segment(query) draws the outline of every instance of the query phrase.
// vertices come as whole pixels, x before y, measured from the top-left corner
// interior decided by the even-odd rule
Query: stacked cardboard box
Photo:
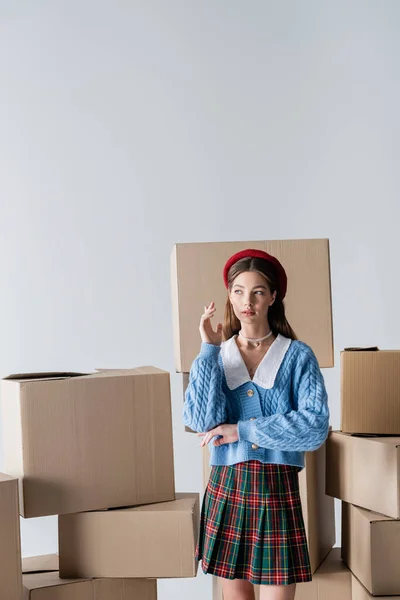
[[[22,594],[21,559],[20,530],[18,495],[18,480],[0,472],[0,600],[21,600]]]
[[[26,600],[110,600],[116,598],[120,600],[157,600],[157,583],[155,579],[65,579],[59,578],[59,555],[48,555],[22,559],[23,582]]]
[[[124,600],[142,598],[156,599],[156,577],[192,577],[196,575],[194,555],[199,516],[198,494],[175,494],[169,373],[153,367],[116,371],[105,370],[87,375],[72,373],[50,373],[15,375],[2,379],[2,414],[5,472],[19,479],[21,515],[26,518],[59,514],[59,540],[60,566],[54,569],[47,559],[24,567],[23,585],[26,597],[39,600],[56,599],[103,600],[117,594]],[[14,500],[18,502],[18,479],[13,479]],[[0,518],[7,514],[0,496]],[[6,600],[21,599],[10,594]],[[21,564],[18,573],[21,587]],[[20,556],[15,548],[13,558]],[[7,544],[11,547],[11,532]],[[9,558],[10,573],[13,564]]]
[[[329,252],[328,240],[277,240],[192,244],[179,244],[175,246],[171,258],[171,271],[176,371],[181,373],[184,395],[188,384],[190,367],[199,350],[198,324],[204,306],[213,300],[217,308],[215,323],[222,321],[226,292],[222,280],[222,268],[227,259],[236,252],[247,247],[262,249],[276,256],[282,263],[287,271],[289,284],[285,305],[288,319],[300,339],[312,346],[321,367],[333,367],[333,347]],[[306,454],[306,468],[300,473],[300,488],[312,570],[315,575],[313,583],[298,586],[295,599],[316,598],[336,598],[339,594],[345,598],[350,598],[350,572],[341,562],[337,549],[331,550],[335,543],[334,502],[325,492],[325,445],[318,452]],[[208,448],[203,453],[203,482],[205,487],[209,474],[209,461]],[[219,578],[213,578],[213,596],[215,600],[223,597]]]
[[[353,599],[362,600],[372,597],[390,595],[400,598],[400,581],[398,564],[400,548],[400,351],[381,351],[375,348],[363,350],[351,349],[341,352],[341,431],[330,433],[327,444],[327,493],[342,500],[342,558],[352,572]]]

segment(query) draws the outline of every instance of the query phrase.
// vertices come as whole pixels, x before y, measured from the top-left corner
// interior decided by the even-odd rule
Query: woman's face
[[[238,275],[234,280],[229,296],[236,317],[243,323],[250,324],[262,321],[267,317],[268,310],[275,300],[276,292],[271,294],[269,287],[265,278],[257,272],[251,271],[246,271]]]

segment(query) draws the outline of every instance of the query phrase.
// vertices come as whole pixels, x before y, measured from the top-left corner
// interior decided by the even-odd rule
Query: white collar
[[[285,355],[291,343],[291,339],[278,334],[278,335],[259,364],[252,380],[251,379],[243,358],[236,343],[236,335],[221,344],[221,356],[225,374],[227,385],[231,390],[235,389],[245,383],[251,382],[260,386],[266,389],[270,389],[273,387],[277,373]]]

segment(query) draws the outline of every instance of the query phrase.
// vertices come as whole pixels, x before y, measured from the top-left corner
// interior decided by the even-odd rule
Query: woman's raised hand
[[[202,341],[208,343],[215,345],[221,345],[222,341],[222,324],[218,323],[216,332],[212,327],[211,320],[215,313],[215,307],[214,302],[211,302],[209,306],[205,306],[203,315],[201,317],[199,329]]]

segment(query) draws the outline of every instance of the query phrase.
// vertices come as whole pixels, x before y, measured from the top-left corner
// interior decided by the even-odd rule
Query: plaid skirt
[[[201,513],[199,538],[196,551],[196,560],[201,560],[203,572],[229,579],[245,579],[254,584],[285,585],[310,581],[312,578],[298,483],[298,467],[275,464],[265,464],[254,460],[229,466],[212,466],[210,476],[203,499]]]

